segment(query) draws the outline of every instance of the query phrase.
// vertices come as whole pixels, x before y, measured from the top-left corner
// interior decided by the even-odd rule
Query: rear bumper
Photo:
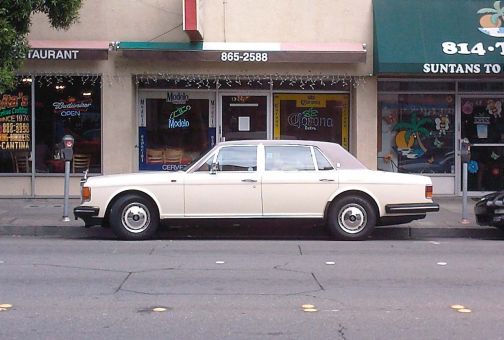
[[[81,218],[85,223],[85,226],[101,225],[103,219],[99,217],[98,216],[99,212],[99,208],[97,207],[82,206],[78,206],[74,208],[74,213],[75,219]]]
[[[435,212],[439,211],[439,204],[435,203],[408,203],[406,204],[389,204],[385,206],[385,210],[387,214],[424,214],[428,212]]]

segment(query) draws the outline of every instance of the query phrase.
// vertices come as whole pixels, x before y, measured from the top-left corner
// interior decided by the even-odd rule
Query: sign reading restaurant
[[[48,60],[63,61],[68,60],[72,61],[77,60],[104,60],[108,59],[109,45],[109,41],[64,41],[29,40],[29,44],[30,48],[25,57],[30,60]]]
[[[80,50],[66,50],[44,49],[30,49],[28,52],[27,59],[55,60],[77,60]]]

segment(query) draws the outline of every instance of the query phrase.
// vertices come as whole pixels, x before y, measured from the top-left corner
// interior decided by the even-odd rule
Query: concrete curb
[[[171,239],[185,240],[212,239],[216,240],[223,239],[270,240],[331,240],[330,236],[321,229],[311,229],[312,233],[304,229],[291,235],[285,232],[264,234],[259,231],[250,233],[248,228],[242,229],[223,230],[220,228],[216,231],[210,227],[201,229],[188,227],[174,229],[162,228],[154,239],[164,240]],[[405,226],[376,227],[369,240],[409,240],[414,240],[436,238],[460,238],[504,240],[504,232],[490,227],[474,228],[416,228]],[[115,236],[110,229],[106,229],[99,227],[85,228],[81,226],[0,226],[0,237],[58,238],[63,239],[91,239],[116,240]]]

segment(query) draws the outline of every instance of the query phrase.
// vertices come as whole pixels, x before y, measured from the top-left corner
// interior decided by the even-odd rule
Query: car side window
[[[315,170],[315,166],[313,160],[310,147],[300,146],[265,146],[265,171],[306,171]]]
[[[333,170],[334,168],[327,159],[321,152],[318,148],[314,148],[315,157],[317,162],[318,170]]]
[[[257,147],[253,146],[229,146],[221,149],[218,154],[216,164],[217,162],[217,171],[257,171]]]

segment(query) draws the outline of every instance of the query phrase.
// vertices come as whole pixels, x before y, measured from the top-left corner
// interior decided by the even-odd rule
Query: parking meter
[[[471,157],[470,144],[468,139],[466,138],[465,138],[461,140],[461,144],[460,149],[461,159],[462,163],[467,163],[469,162]]]
[[[65,135],[62,139],[63,146],[62,153],[62,158],[66,161],[71,161],[73,158],[73,154],[74,138],[70,135]]]

